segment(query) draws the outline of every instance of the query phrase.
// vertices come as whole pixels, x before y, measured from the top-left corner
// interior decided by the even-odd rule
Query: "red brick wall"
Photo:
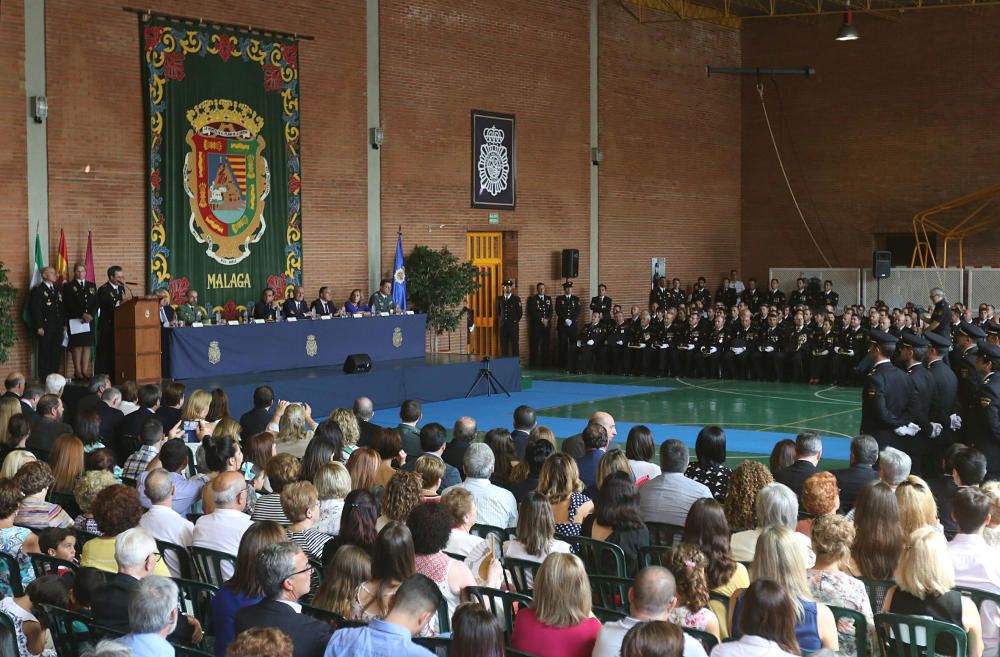
[[[666,256],[669,277],[680,277],[685,287],[703,274],[713,289],[738,263],[740,236],[740,101],[738,81],[729,78],[705,77],[705,64],[734,65],[739,61],[740,33],[699,23],[639,23],[617,3],[605,2],[601,9],[599,66],[600,74],[600,144],[605,156],[599,167],[601,268],[600,276],[616,303],[647,305],[652,257]]]
[[[890,18],[856,17],[862,39],[847,44],[834,41],[840,19],[746,22],[742,33],[744,66],[815,66],[818,75],[814,79],[784,78],[766,84],[765,96],[785,162],[807,219],[834,266],[870,266],[874,233],[910,232],[912,215],[945,201],[1000,182],[1000,152],[995,137],[1000,127],[1000,87],[995,83],[1000,59],[1000,11],[988,8],[974,11],[949,10],[908,13]],[[765,276],[769,266],[816,266],[822,262],[793,208],[776,163],[752,80],[743,81],[742,182],[743,260],[746,270]],[[1000,231],[996,229],[966,243],[967,264],[997,264],[1000,259]]]

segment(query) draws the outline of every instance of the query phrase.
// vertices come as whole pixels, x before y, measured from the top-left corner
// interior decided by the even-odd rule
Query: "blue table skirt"
[[[216,326],[169,328],[163,329],[164,361],[164,375],[173,379],[181,379],[338,365],[342,364],[349,354],[368,353],[374,362],[420,357],[425,353],[426,314],[380,317],[344,318],[230,326]]]

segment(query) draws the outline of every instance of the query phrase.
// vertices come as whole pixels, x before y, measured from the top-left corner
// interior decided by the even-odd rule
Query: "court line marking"
[[[678,377],[674,379],[681,384],[692,388],[705,390],[738,396],[755,397],[776,400],[805,403],[803,402],[838,405],[853,404],[855,402],[826,400],[810,400],[798,398],[778,397],[779,396],[734,391],[720,390],[717,388],[712,388],[694,384],[685,381]]]
[[[842,403],[851,403],[843,400],[832,399],[828,397],[824,397],[822,393],[843,389],[838,386],[833,385],[818,391],[812,394],[819,399],[831,401]]]
[[[841,411],[813,417],[803,419],[782,424],[765,426],[761,431],[765,431],[777,428],[794,427],[802,423],[814,421],[815,420],[827,418],[848,413],[854,413],[860,411],[860,404],[858,407]]]

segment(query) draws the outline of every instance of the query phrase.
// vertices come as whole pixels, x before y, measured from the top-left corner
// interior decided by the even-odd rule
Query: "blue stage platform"
[[[368,373],[344,374],[340,366],[288,370],[238,375],[183,379],[189,393],[194,389],[210,390],[217,387],[225,388],[230,401],[231,415],[237,418],[244,412],[250,409],[253,391],[259,385],[271,385],[277,398],[295,402],[306,402],[313,408],[315,417],[323,417],[336,407],[350,408],[355,398],[365,396],[370,397],[379,409],[399,406],[404,400],[414,399],[424,403],[463,398],[479,374],[482,364],[478,358],[464,355],[428,354],[424,357],[376,362]],[[491,360],[490,369],[503,386],[512,393],[521,391],[520,366],[517,358],[499,358]],[[485,383],[479,383],[472,396],[487,395]]]

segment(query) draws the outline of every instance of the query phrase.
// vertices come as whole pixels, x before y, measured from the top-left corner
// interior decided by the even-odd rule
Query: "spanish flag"
[[[60,229],[60,238],[55,266],[56,273],[58,278],[58,282],[60,285],[68,279],[68,250],[63,229]]]

